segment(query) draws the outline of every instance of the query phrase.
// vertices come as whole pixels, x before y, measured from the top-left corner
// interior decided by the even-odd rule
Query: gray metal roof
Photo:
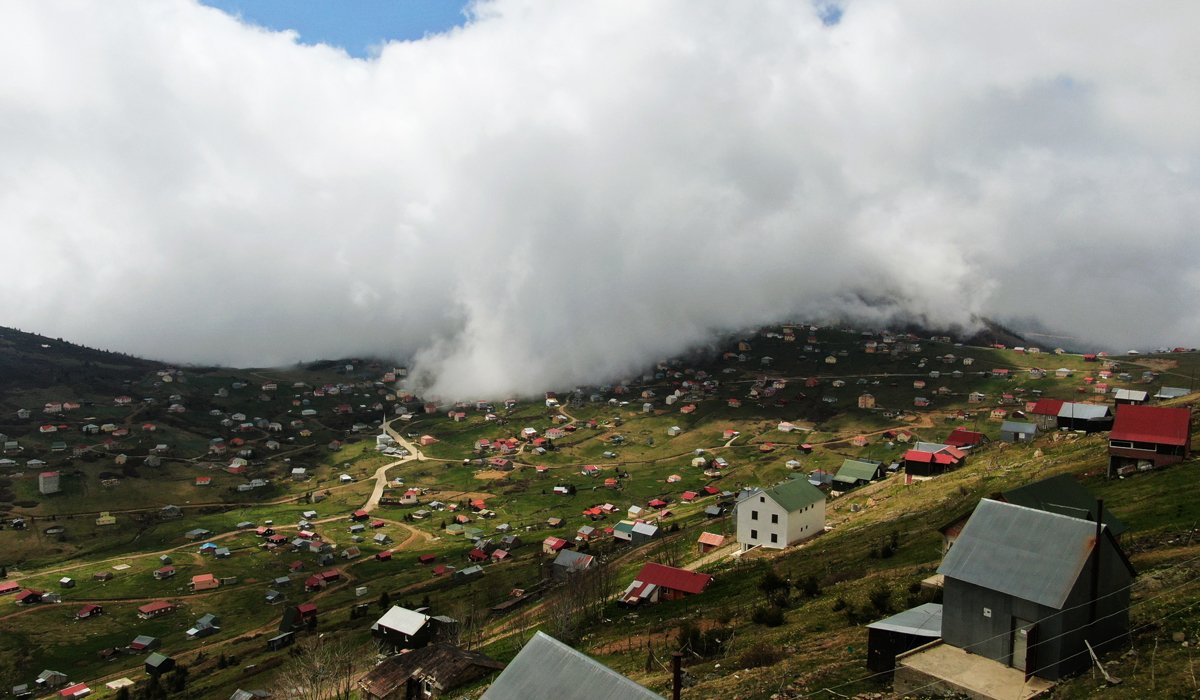
[[[1088,420],[1103,418],[1111,416],[1111,407],[1106,404],[1096,404],[1069,402],[1064,402],[1058,413],[1058,417]]]
[[[1001,427],[1001,432],[1008,432],[1024,434],[1033,434],[1037,432],[1036,425],[1032,423],[1015,421],[1003,421]]]
[[[1145,401],[1148,397],[1148,392],[1140,390],[1135,390],[1122,388],[1118,388],[1113,391],[1115,400]]]
[[[1170,387],[1164,386],[1155,394],[1154,398],[1165,399],[1178,398],[1192,393],[1188,389],[1179,387]]]
[[[482,696],[481,700],[664,700],[661,696],[650,691],[600,663],[539,631],[508,665]]]
[[[937,603],[926,603],[916,607],[868,625],[868,629],[877,629],[933,638],[941,637],[942,621],[942,605]]]
[[[1060,474],[1003,492],[1000,500],[1013,504],[1091,521],[1096,521],[1097,499],[1070,474]],[[1104,509],[1103,521],[1112,536],[1119,536],[1129,529],[1110,509]]]
[[[939,574],[1053,608],[1061,609],[1083,569],[1094,547],[1095,524],[1089,521],[1002,502],[984,499],[978,505],[939,568]]]

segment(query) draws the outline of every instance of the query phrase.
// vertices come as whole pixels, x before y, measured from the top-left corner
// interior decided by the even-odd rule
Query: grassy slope
[[[474,466],[461,464],[478,437],[507,437],[526,425],[546,429],[550,413],[539,403],[520,405],[500,428],[470,410],[468,421],[455,424],[441,415],[421,417],[405,430],[436,435],[442,442],[427,452],[448,461],[405,465],[392,473],[456,500],[460,493],[487,493],[497,519],[469,523],[488,531],[500,522],[533,529],[515,561],[488,567],[485,579],[467,583],[433,578],[414,559],[424,551],[462,567],[469,544],[440,530],[443,515],[411,524],[428,536],[384,564],[369,557],[380,548],[364,543],[362,559],[337,562],[351,581],[318,595],[323,630],[365,643],[364,622],[350,620],[349,607],[389,590],[396,601],[418,604],[426,596],[436,609],[463,618],[504,599],[510,590],[536,581],[545,562],[533,550],[545,534],[573,535],[584,507],[608,501],[623,507],[710,483],[689,461],[699,446],[728,459],[732,466],[716,483],[720,488],[775,482],[787,473],[784,461],[798,459],[803,469],[834,468],[847,456],[893,459],[904,447],[878,441],[861,450],[843,442],[851,435],[889,427],[924,425],[920,413],[887,420],[877,413],[845,409],[864,388],[877,395],[881,406],[907,409],[913,396],[945,383],[955,394],[937,399],[935,409],[978,409],[965,401],[967,392],[1042,391],[1047,395],[1077,397],[1078,377],[1068,380],[968,376],[961,380],[931,380],[926,390],[913,390],[912,379],[938,367],[917,368],[917,358],[884,359],[862,355],[856,334],[821,331],[821,352],[805,352],[777,341],[755,340],[755,352],[775,356],[772,376],[822,376],[822,385],[810,390],[793,379],[775,401],[753,402],[746,395],[756,364],[719,364],[709,370],[724,384],[690,416],[661,404],[666,385],[658,381],[655,413],[643,414],[635,393],[626,406],[586,405],[566,409],[573,417],[611,423],[596,430],[581,429],[544,457],[518,455],[518,469],[501,478],[479,479]],[[974,456],[967,470],[908,488],[893,480],[830,502],[832,532],[795,551],[707,567],[718,579],[703,597],[636,611],[611,606],[605,626],[589,631],[582,648],[651,687],[664,690],[667,673],[645,671],[648,644],[664,662],[680,619],[728,627],[732,640],[722,659],[690,664],[689,671],[700,683],[685,696],[767,697],[783,688],[796,695],[863,677],[866,632],[832,607],[839,597],[861,610],[875,581],[888,580],[897,609],[908,603],[909,587],[935,570],[941,552],[937,526],[970,509],[979,497],[1047,474],[1077,472],[1135,529],[1131,548],[1148,590],[1169,591],[1180,571],[1163,569],[1192,551],[1186,531],[1200,521],[1185,488],[1195,477],[1195,463],[1112,483],[1097,476],[1104,464],[1102,443],[1094,438],[1039,442],[1043,458],[1028,447],[995,447]],[[79,678],[94,678],[131,662],[99,663],[93,652],[142,627],[130,618],[131,603],[113,602],[113,616],[79,623],[65,621],[78,602],[142,595],[180,595],[189,608],[160,623],[169,653],[209,648],[203,658],[184,657],[197,670],[195,695],[226,696],[236,685],[268,687],[280,655],[263,653],[262,639],[280,611],[260,604],[266,578],[280,575],[296,556],[257,551],[249,534],[222,541],[236,549],[230,561],[201,560],[181,533],[195,526],[225,532],[241,519],[294,523],[304,504],[244,505],[164,522],[121,517],[116,528],[95,528],[87,517],[68,519],[65,543],[37,533],[0,532],[0,547],[23,554],[32,583],[52,587],[65,556],[84,573],[79,586],[65,593],[68,602],[11,618],[11,601],[0,601],[1,640],[30,657],[0,655],[0,680],[17,682],[29,666],[69,665]],[[207,406],[290,420],[291,390],[262,403],[252,386],[268,377],[287,387],[297,379],[313,384],[345,377],[296,371],[191,371],[188,405],[201,408],[170,424],[173,441],[192,451],[223,429],[206,415]],[[116,508],[129,495],[157,504],[207,498],[230,501],[225,475],[182,461],[122,483],[120,495],[99,488],[96,472],[115,469],[106,458],[60,498],[42,499],[36,514]],[[316,468],[319,482],[280,485],[282,495],[329,487],[337,473],[368,474],[382,461],[361,442],[331,454],[322,445],[335,434],[330,408],[343,400],[359,406],[377,395],[367,390],[360,396],[310,400],[320,410],[310,451],[298,453],[296,462]],[[761,596],[754,586],[769,566],[795,581],[810,575],[821,580],[822,595],[812,600],[795,598],[783,627],[767,629],[748,620]],[[1028,356],[1006,351],[925,344],[924,357],[951,352],[976,358],[975,371],[996,366],[1095,369],[1077,357]],[[1182,671],[1179,645],[1160,644],[1152,686],[1143,661],[1138,671],[1119,669],[1128,686],[1148,693],[1188,687]],[[729,520],[707,521],[699,513],[710,501],[672,507],[687,550],[700,531],[730,532]],[[187,576],[205,571],[242,577],[242,582],[202,599],[180,590]],[[193,618],[212,608],[227,618],[227,630],[213,640],[183,641],[182,631]],[[370,484],[354,484],[314,507],[322,518],[338,517],[361,502]],[[788,652],[785,659],[770,668],[741,670],[737,659],[758,641]],[[181,572],[173,582],[146,580],[156,560],[143,554],[175,547]],[[1134,609],[1135,624],[1152,618],[1192,590],[1186,587]],[[656,545],[626,553],[620,559],[621,580],[663,551]],[[486,649],[500,658],[510,658],[528,631],[493,640]],[[1198,361],[1190,354],[1165,358],[1180,363],[1167,383],[1185,386]],[[89,581],[92,571],[111,567],[111,556],[132,566],[107,585]],[[896,531],[902,546],[891,559],[871,558],[870,551]],[[211,395],[235,378],[252,383],[246,395],[222,399]],[[318,529],[342,548],[352,543],[340,519]],[[941,438],[951,427],[934,414],[931,428],[913,428],[921,438]],[[631,474],[617,492],[597,486],[619,466]],[[780,420],[808,423],[814,432],[784,434],[773,429]],[[219,476],[208,492],[189,485],[197,472]],[[167,393],[143,377],[134,380],[135,395]],[[1086,695],[1092,684],[1083,678],[1062,690],[1069,697]],[[519,612],[494,622],[494,630],[521,628]],[[840,687],[838,693],[885,688],[875,680]],[[292,464],[270,459],[262,472],[283,476]],[[967,424],[996,435],[999,423],[973,417]],[[216,651],[240,657],[231,669],[216,668]],[[555,496],[549,487],[571,482],[579,491],[572,497]],[[591,462],[605,467],[600,477],[582,476],[577,467]],[[809,456],[793,449],[802,441],[828,443]],[[549,514],[567,518],[564,527],[553,531],[541,527]],[[849,354],[832,367],[819,360],[839,347]],[[1193,616],[1180,616],[1155,634],[1194,624]],[[744,434],[725,449],[721,432],[731,426]],[[381,509],[381,516],[399,521],[406,509]],[[840,409],[831,409],[819,397],[837,393]],[[774,453],[758,452],[763,441],[781,443]],[[399,541],[408,535],[399,525],[385,529]],[[288,593],[290,600],[310,599],[294,585]],[[740,410],[725,406],[728,396],[745,400]],[[535,475],[532,464],[551,465],[549,475]],[[1143,656],[1154,637],[1144,637],[1136,647]],[[356,598],[354,586],[368,585],[368,597]],[[665,435],[672,424],[686,431],[676,438]],[[846,377],[841,390],[828,386],[834,377]],[[609,440],[618,432],[628,439],[618,447]],[[668,474],[681,474],[683,482],[666,484]]]

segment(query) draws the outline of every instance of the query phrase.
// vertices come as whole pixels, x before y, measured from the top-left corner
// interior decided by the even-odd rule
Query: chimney
[[[1093,555],[1091,577],[1091,600],[1089,608],[1089,624],[1094,624],[1097,618],[1097,610],[1099,594],[1101,554],[1102,544],[1104,505],[1103,499],[1097,499],[1094,554]]]
[[[672,700],[680,700],[682,687],[682,672],[681,667],[682,653],[677,651],[672,653]]]

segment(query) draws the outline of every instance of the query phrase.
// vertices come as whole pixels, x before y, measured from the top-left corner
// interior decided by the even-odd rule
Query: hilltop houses
[[[755,488],[745,493],[735,506],[736,538],[744,551],[758,546],[781,549],[823,532],[825,523],[825,494],[804,478],[794,478],[765,490]]]

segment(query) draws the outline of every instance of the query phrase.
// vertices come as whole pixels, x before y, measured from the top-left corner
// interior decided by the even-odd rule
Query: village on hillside
[[[1194,538],[1193,380],[1200,354],[1186,348],[1120,356],[1001,344],[969,345],[947,337],[796,323],[769,327],[733,339],[715,356],[662,360],[640,375],[602,386],[556,388],[539,395],[444,402],[409,388],[406,367],[352,359],[277,370],[173,367],[84,352],[35,336],[0,328],[0,362],[23,371],[0,396],[0,679],[15,697],[425,698],[764,697],[961,695],[984,698],[1083,697],[1099,683],[1143,692],[1194,693],[1186,674],[1172,668],[1196,641]]]

